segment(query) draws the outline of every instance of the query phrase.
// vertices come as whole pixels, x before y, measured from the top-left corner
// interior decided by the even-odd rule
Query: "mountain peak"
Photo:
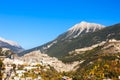
[[[79,23],[74,25],[73,27],[68,30],[69,34],[67,37],[71,37],[71,35],[74,39],[75,38],[80,35],[86,33],[91,32],[95,32],[93,31],[99,30],[105,27],[105,26],[99,24],[86,22],[87,21],[83,21]]]
[[[0,37],[0,47],[4,48],[8,48],[9,49],[16,53],[20,52],[24,50],[19,44],[13,41],[4,39],[5,38]]]
[[[102,28],[106,26],[104,26],[99,24],[86,22],[87,21],[81,21],[81,22],[75,25],[71,28],[69,30],[79,29],[84,28],[97,28],[101,29]]]
[[[1,37],[0,36],[0,41],[2,41],[9,44],[13,46],[19,47],[21,46],[17,43],[10,40],[7,40]]]
[[[87,24],[89,22],[83,21],[81,21],[80,24]]]

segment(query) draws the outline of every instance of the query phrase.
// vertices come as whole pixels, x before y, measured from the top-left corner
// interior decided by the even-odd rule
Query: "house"
[[[27,66],[23,68],[25,69],[23,70],[28,70],[28,71],[32,69],[37,69],[37,67]]]
[[[14,77],[14,80],[20,80],[20,78],[18,77]]]
[[[120,79],[120,76],[118,76],[118,79]]]
[[[4,60],[6,57],[7,56],[0,56],[0,60]]]
[[[5,69],[6,72],[8,72],[14,68],[11,66],[6,66]]]
[[[26,77],[26,80],[32,80],[32,77]]]
[[[21,77],[25,71],[23,70],[17,70],[16,73],[17,73],[19,77]]]
[[[105,79],[102,80],[113,80],[109,78]]]
[[[25,78],[21,78],[20,80],[27,80]]]
[[[63,75],[62,80],[72,80],[72,78],[65,76],[64,77]]]

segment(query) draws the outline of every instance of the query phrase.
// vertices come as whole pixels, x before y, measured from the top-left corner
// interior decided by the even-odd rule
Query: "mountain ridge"
[[[72,38],[72,39],[70,38],[64,39],[66,36],[66,34],[64,33],[59,36],[54,40],[42,45],[31,49],[19,54],[21,56],[31,51],[38,50],[39,50],[43,53],[45,53],[49,55],[49,56],[53,56],[58,58],[62,57],[66,55],[71,51],[75,50],[76,49],[82,48],[89,47],[95,44],[97,44],[103,41],[110,40],[108,39],[113,39],[120,40],[120,23],[116,24],[113,25],[109,26],[108,26],[100,30],[94,31],[96,32],[91,32],[84,34],[80,35],[76,38]]]
[[[5,38],[0,37],[0,47],[3,48],[7,48],[14,52],[14,53],[18,53],[24,51],[24,49],[17,43],[13,41],[4,39]]]
[[[89,23],[84,21],[84,22],[79,23],[79,24],[76,29],[76,25],[75,25],[70,29],[68,29],[68,31],[63,33],[63,34],[60,35],[55,39],[54,40],[42,45],[31,49],[17,55],[23,56],[21,55],[25,55],[23,54],[27,53],[33,50],[38,50],[39,48],[42,53],[45,53],[50,54],[48,52],[50,51],[51,53],[50,49],[54,46],[63,46],[63,44],[61,45],[58,44],[66,42],[71,42],[72,40],[73,39],[74,39],[85,34],[92,32],[94,32],[100,29],[103,29],[104,26],[99,24],[93,23]],[[52,53],[55,54],[53,53],[58,53],[62,50],[58,51],[57,52],[57,48],[55,52]],[[83,28],[82,29],[81,31],[81,27],[83,27],[84,24],[85,27],[85,25],[88,27]],[[75,30],[71,32],[72,29],[73,29]],[[69,34],[72,33],[71,35]],[[52,56],[51,54],[50,56]]]
[[[83,34],[83,30],[85,33],[88,33],[88,32],[93,32],[97,30],[99,30],[105,27],[105,26],[96,23],[88,23],[88,22],[82,21],[82,22],[74,25],[75,25],[68,30],[68,33],[70,33],[70,35],[69,36],[72,36],[72,34],[77,33],[75,36],[72,37],[75,38],[81,34]],[[85,31],[84,30],[85,30]],[[77,32],[78,32],[78,33]]]

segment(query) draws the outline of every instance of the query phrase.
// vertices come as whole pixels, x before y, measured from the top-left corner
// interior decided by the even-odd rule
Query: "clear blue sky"
[[[75,24],[80,22],[83,21],[93,22],[102,24],[107,26],[110,25],[120,22],[120,0],[0,0],[0,36],[4,38],[18,42],[23,48],[27,49],[35,47],[43,44],[54,39],[55,38],[60,34],[64,32],[74,25]]]

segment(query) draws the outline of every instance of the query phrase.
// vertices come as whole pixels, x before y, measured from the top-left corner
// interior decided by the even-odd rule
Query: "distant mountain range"
[[[76,50],[74,49],[79,49],[89,47],[95,44],[101,43],[102,41],[106,41],[110,39],[113,39],[120,40],[120,24],[116,24],[111,26],[106,27],[102,25],[94,23],[90,23],[83,21],[80,23],[76,24],[67,31],[60,35],[55,39],[54,40],[40,46],[27,50],[23,51],[24,50],[21,46],[16,43],[12,41],[6,40],[2,38],[0,38],[0,47],[7,48],[11,49],[13,52],[18,53],[19,56],[23,56],[25,54],[29,53],[33,51],[40,50],[41,53],[45,53],[49,55],[50,56],[51,56],[55,57],[60,58],[67,55],[70,52]],[[21,52],[22,51],[24,52]],[[19,53],[20,52],[22,53]]]
[[[0,37],[0,47],[3,48],[7,48],[14,52],[14,53],[18,53],[24,51],[24,50],[18,43],[8,40],[5,39]]]

